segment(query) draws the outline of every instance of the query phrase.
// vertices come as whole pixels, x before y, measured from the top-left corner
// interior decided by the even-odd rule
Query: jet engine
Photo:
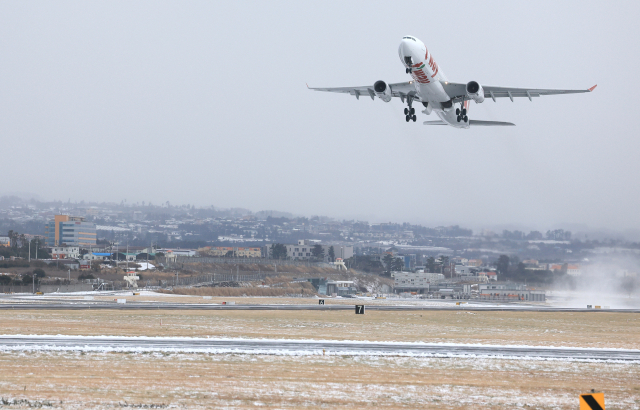
[[[477,103],[482,103],[484,100],[484,91],[482,87],[478,82],[474,81],[470,81],[466,86],[466,91],[469,98],[473,100]]]
[[[374,84],[374,91],[377,97],[381,99],[382,101],[387,102],[391,101],[392,97],[392,92],[390,86],[383,81],[379,80],[381,81],[376,81]]]

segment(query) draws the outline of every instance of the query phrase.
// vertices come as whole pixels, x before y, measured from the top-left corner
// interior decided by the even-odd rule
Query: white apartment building
[[[80,248],[71,246],[72,247],[65,247],[55,246],[51,248],[51,253],[52,259],[78,259],[80,256]]]
[[[430,284],[445,279],[444,275],[439,273],[411,272],[403,272],[394,272],[394,284],[395,288],[420,289],[428,289]]]
[[[312,250],[315,244],[308,240],[299,240],[297,245],[286,245],[288,258],[292,260],[307,260],[312,258],[313,256]],[[324,251],[324,261],[329,262],[329,248],[333,246],[334,250],[334,257],[336,258],[348,259],[354,255],[353,246],[331,245],[321,245]]]

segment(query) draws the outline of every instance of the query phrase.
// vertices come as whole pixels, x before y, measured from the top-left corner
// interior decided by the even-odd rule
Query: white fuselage
[[[458,122],[454,106],[444,108],[442,103],[447,103],[451,98],[445,91],[441,83],[447,81],[446,77],[439,67],[431,53],[428,50],[423,42],[412,36],[404,36],[398,50],[400,59],[405,67],[411,69],[411,76],[418,96],[422,102],[428,103],[427,114],[431,110],[443,121],[452,126],[459,128],[469,128],[468,122]]]

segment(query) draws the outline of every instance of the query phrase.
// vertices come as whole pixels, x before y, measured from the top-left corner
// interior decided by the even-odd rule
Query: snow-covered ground
[[[224,354],[228,353],[245,354],[268,354],[285,356],[334,355],[373,356],[444,357],[485,357],[511,359],[538,360],[634,361],[640,363],[640,351],[627,349],[611,349],[516,345],[494,345],[447,343],[399,342],[342,341],[310,339],[271,339],[174,337],[155,337],[139,336],[135,337],[101,336],[33,335],[0,335],[0,351],[72,351],[95,352],[156,352]]]

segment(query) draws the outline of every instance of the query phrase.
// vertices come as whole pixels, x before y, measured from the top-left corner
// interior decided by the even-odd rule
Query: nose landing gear
[[[464,108],[464,103],[465,102],[461,103],[461,108],[456,108],[457,122],[459,122],[464,121],[465,123],[468,122],[467,110],[468,109]]]

